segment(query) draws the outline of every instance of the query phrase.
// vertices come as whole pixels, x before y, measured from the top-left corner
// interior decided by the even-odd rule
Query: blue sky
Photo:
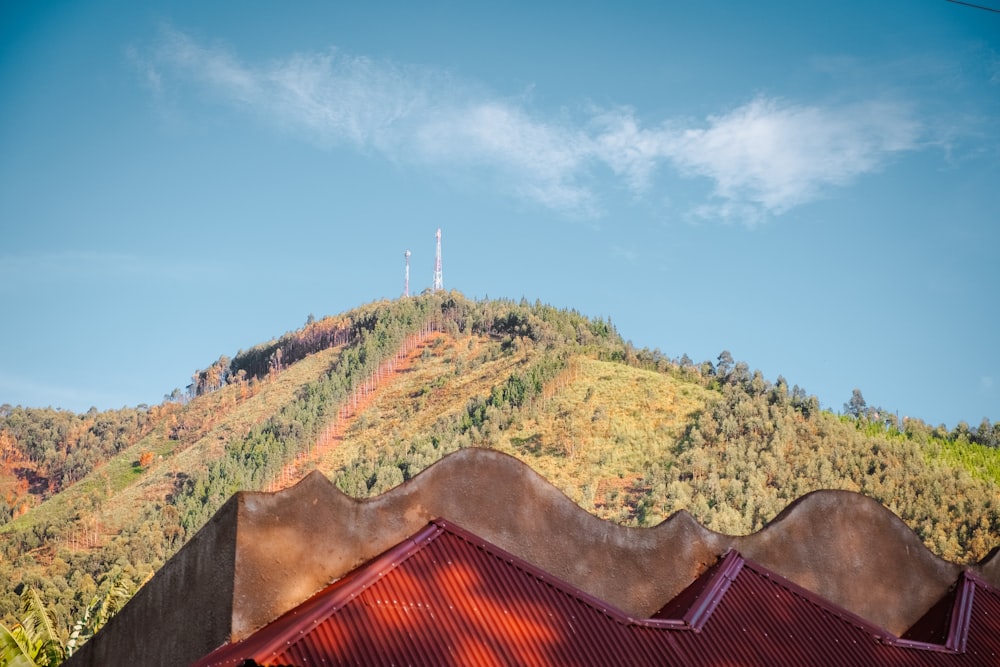
[[[410,249],[414,291],[432,284],[435,229],[443,229],[444,284],[471,297],[524,297],[610,319],[634,344],[701,361],[727,350],[773,381],[780,374],[839,411],[857,386],[872,404],[935,424],[1000,420],[1000,306],[1000,14],[939,0],[840,2],[476,3],[202,2],[96,2],[5,2],[0,13],[0,403],[78,410],[157,402],[217,358],[270,339],[317,317],[403,292],[403,251]]]

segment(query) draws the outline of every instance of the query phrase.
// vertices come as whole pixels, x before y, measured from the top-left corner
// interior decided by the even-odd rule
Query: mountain
[[[520,458],[588,512],[625,525],[652,526],[684,508],[708,529],[736,536],[757,532],[800,496],[821,488],[861,491],[900,516],[937,555],[957,563],[984,559],[1000,533],[998,428],[946,432],[912,418],[904,423],[854,396],[844,416],[822,409],[816,399],[782,379],[768,380],[724,351],[714,363],[669,358],[657,350],[634,349],[607,321],[537,303],[468,299],[452,291],[370,304],[334,317],[311,320],[301,329],[213,363],[194,374],[187,394],[176,392],[161,405],[83,414],[5,406],[0,413],[0,580],[11,584],[0,592],[0,612],[6,624],[18,616],[22,590],[37,590],[64,633],[114,591],[135,590],[238,489],[281,489],[317,469],[348,494],[365,498],[395,487],[450,452],[469,447],[491,448]]]

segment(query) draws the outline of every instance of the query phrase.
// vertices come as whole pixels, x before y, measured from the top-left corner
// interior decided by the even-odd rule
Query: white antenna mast
[[[438,227],[436,234],[436,256],[433,285],[433,291],[439,291],[443,289],[442,257],[441,246],[441,229]]]
[[[404,254],[405,260],[405,274],[404,293],[404,297],[409,297],[410,265],[410,261],[411,252],[407,249]]]

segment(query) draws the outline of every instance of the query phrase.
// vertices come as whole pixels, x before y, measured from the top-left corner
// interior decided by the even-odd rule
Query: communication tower
[[[438,227],[436,234],[436,255],[433,285],[433,291],[439,291],[443,289],[442,259],[441,246],[441,229]]]
[[[405,260],[405,274],[404,293],[404,297],[409,297],[410,260],[411,252],[407,249],[404,254]]]

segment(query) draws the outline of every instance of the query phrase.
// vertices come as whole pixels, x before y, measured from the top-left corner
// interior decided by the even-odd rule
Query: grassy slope
[[[972,477],[1000,488],[1000,448],[993,448],[978,444],[959,442],[946,442],[938,440],[926,448],[926,455],[929,461],[938,464],[951,467],[959,467],[965,469]]]
[[[687,509],[706,525],[730,533],[749,533],[761,524],[745,515],[751,502],[765,524],[797,497],[817,488],[843,488],[885,497],[882,501],[902,515],[910,514],[914,530],[924,530],[927,546],[945,557],[979,560],[992,545],[981,539],[964,552],[941,541],[940,529],[929,530],[919,509],[892,505],[893,479],[882,481],[885,473],[866,474],[852,462],[864,461],[866,466],[898,465],[908,484],[938,487],[941,477],[955,478],[971,497],[988,497],[997,484],[995,473],[1000,451],[902,440],[889,447],[884,436],[857,436],[855,427],[826,412],[806,421],[796,417],[768,450],[734,452],[735,443],[717,442],[680,453],[679,441],[692,419],[720,394],[671,375],[578,355],[571,358],[566,369],[547,387],[543,397],[518,411],[509,427],[501,430],[487,422],[470,444],[498,449],[525,461],[583,508],[603,518],[631,525],[654,525],[679,509]],[[344,442],[316,466],[335,481],[378,453],[395,448],[397,461],[440,422],[462,414],[470,397],[485,397],[509,375],[530,365],[542,352],[532,348],[497,356],[498,343],[485,338],[445,338],[409,371],[384,390],[347,431]],[[768,480],[766,462],[782,471],[778,487]],[[715,484],[728,499],[723,503],[705,490]],[[964,510],[958,509],[951,518],[953,525]],[[987,505],[984,511],[996,515],[996,508]],[[694,480],[681,481],[692,469]],[[636,511],[645,504],[645,515]]]
[[[640,482],[651,466],[669,458],[669,452],[693,413],[703,408],[710,393],[697,385],[683,383],[667,375],[583,357],[573,359],[566,373],[566,383],[512,431],[499,438],[498,448],[524,460],[583,507],[603,518],[627,522],[633,518],[638,497],[649,492]]]
[[[517,412],[511,427],[501,430],[487,423],[473,445],[493,447],[525,461],[583,508],[603,518],[635,525],[637,505],[654,491],[648,482],[649,470],[677,467],[676,446],[690,420],[718,395],[697,384],[659,373],[578,354],[570,359],[565,370],[547,386],[543,397]],[[74,521],[83,533],[98,531],[97,538],[73,544],[89,548],[104,544],[136,518],[144,505],[163,503],[178,478],[195,474],[222,454],[226,442],[243,435],[288,404],[302,386],[317,379],[336,362],[340,350],[327,350],[294,364],[273,381],[262,383],[255,395],[239,400],[240,387],[230,386],[192,401],[170,420],[187,419],[200,426],[185,440],[168,439],[169,423],[159,423],[154,432],[75,485],[1,528],[0,535],[38,525]],[[441,335],[411,368],[385,384],[369,407],[348,428],[343,441],[314,466],[335,480],[369,452],[426,438],[438,422],[461,415],[472,396],[486,397],[512,373],[526,368],[543,353],[530,346],[511,353],[499,353],[499,343],[486,337]],[[974,446],[934,443],[922,446],[927,466],[968,469],[978,483],[996,485],[1000,451]],[[682,506],[703,515],[698,507],[674,500],[668,505],[649,503],[655,510],[640,523],[654,524]],[[142,469],[136,464],[143,451],[154,453],[154,462]],[[843,480],[842,488],[860,488],[852,480]],[[712,516],[698,516],[708,525]]]
[[[638,497],[649,490],[634,485],[652,465],[662,461],[683,431],[692,413],[703,408],[712,392],[666,375],[580,355],[571,358],[567,367],[546,389],[544,397],[522,411],[510,430],[484,428],[480,445],[492,447],[523,460],[584,508],[603,518],[626,521],[632,519]],[[541,352],[531,350],[482,361],[490,348],[500,345],[484,337],[443,338],[416,366],[386,389],[347,433],[344,443],[316,467],[333,479],[366,451],[393,442],[410,442],[422,438],[440,420],[463,413],[470,397],[487,397],[494,385],[500,384],[513,372],[526,368]]]
[[[587,511],[619,523],[653,525],[678,509],[689,509],[703,524],[728,532],[749,532],[737,510],[749,493],[758,498],[765,522],[821,478],[825,487],[861,489],[876,487],[857,476],[838,475],[843,462],[879,441],[876,436],[854,437],[854,427],[828,414],[789,421],[767,451],[724,442],[679,446],[689,425],[719,400],[721,395],[672,371],[656,372],[612,361],[583,347],[573,348],[563,370],[547,384],[541,396],[504,415],[493,413],[481,426],[457,435],[454,427],[473,397],[484,399],[514,373],[523,373],[542,358],[571,348],[548,350],[527,340],[513,345],[485,336],[452,333],[431,339],[416,364],[382,384],[368,407],[348,424],[342,440],[314,465],[338,483],[363,463],[384,456],[365,472],[406,460],[406,474],[412,475],[459,446],[485,446],[507,452],[526,462]],[[245,397],[235,385],[197,398],[164,418],[148,436],[74,485],[0,529],[0,539],[49,525],[73,524],[63,540],[52,540],[33,553],[32,570],[38,578],[53,576],[45,567],[66,551],[98,553],[142,519],[145,508],[163,505],[179,479],[198,474],[223,453],[226,443],[235,441],[294,401],[298,392],[335,365],[342,350],[333,348],[304,358]],[[932,440],[921,443],[900,439],[896,445],[880,445],[881,454],[871,462],[891,466],[905,459],[905,475],[916,486],[945,470],[977,495],[988,494],[1000,483],[1000,450]],[[766,460],[787,470],[778,489],[765,480]],[[936,530],[926,529],[928,546],[947,557],[949,547]],[[732,506],[709,499],[703,488],[715,484],[725,492]],[[982,540],[969,554],[978,559],[993,545]],[[818,442],[828,446],[829,460],[819,460],[813,449]],[[153,452],[153,461],[144,469],[135,464],[144,452]],[[381,489],[370,482],[355,495],[371,495]],[[180,425],[185,427],[179,440],[167,436]],[[997,522],[995,506],[987,520]],[[953,514],[965,517],[961,506]]]
[[[73,522],[85,531],[92,531],[96,524],[100,535],[97,541],[102,544],[136,518],[143,507],[150,503],[161,503],[174,488],[174,480],[203,470],[208,462],[221,456],[227,440],[245,435],[251,427],[264,421],[294,399],[297,391],[306,383],[314,381],[336,361],[340,350],[330,349],[311,356],[293,365],[273,380],[260,383],[253,395],[240,399],[240,386],[230,385],[218,391],[198,397],[157,425],[153,433],[122,452],[79,482],[50,498],[12,522],[0,527],[0,534],[29,529],[36,525]],[[192,431],[179,439],[168,438],[169,429],[178,422],[194,424]],[[154,461],[142,469],[137,463],[144,452],[153,452]],[[89,549],[96,545],[90,539],[86,544]]]
[[[525,362],[524,358],[504,357],[490,361],[475,361],[483,355],[484,347],[495,343],[476,337],[456,339],[443,335],[436,342],[425,346],[426,351],[410,370],[396,376],[395,380],[380,391],[376,399],[348,430],[342,443],[315,467],[333,478],[367,449],[377,448],[386,443],[414,440],[431,431],[439,419],[462,414],[469,397],[488,395],[492,387]]]

